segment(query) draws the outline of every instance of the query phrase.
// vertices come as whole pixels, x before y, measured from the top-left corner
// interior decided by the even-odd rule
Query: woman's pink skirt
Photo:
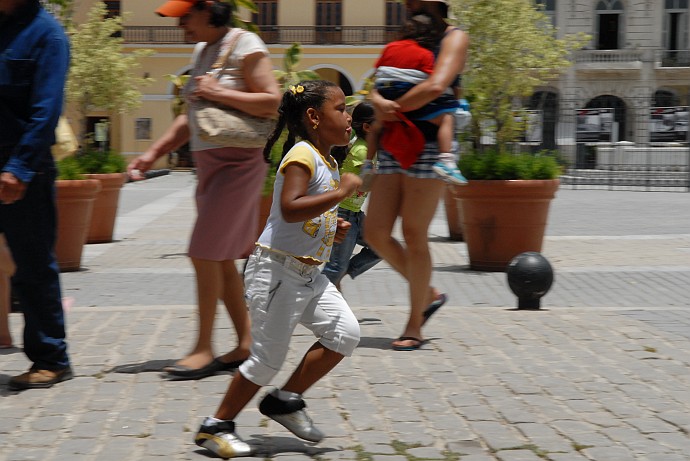
[[[207,260],[218,261],[241,259],[247,257],[254,245],[258,234],[259,203],[268,166],[263,157],[262,148],[243,148],[228,147],[193,152],[198,182],[196,192],[197,216],[188,251],[190,257]]]

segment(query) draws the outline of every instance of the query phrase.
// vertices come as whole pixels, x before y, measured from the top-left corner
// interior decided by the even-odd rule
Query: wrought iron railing
[[[659,50],[657,53],[657,57],[656,61],[660,64],[660,67],[690,67],[690,50]]]
[[[266,44],[291,44],[296,42],[305,45],[379,45],[387,43],[398,36],[399,26],[343,26],[339,27],[325,26],[260,26],[259,34]],[[123,35],[126,43],[164,44],[185,43],[183,31],[175,26],[126,26]]]

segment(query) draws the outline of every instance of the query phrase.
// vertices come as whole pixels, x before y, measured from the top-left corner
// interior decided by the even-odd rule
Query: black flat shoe
[[[197,380],[212,376],[221,371],[228,371],[236,369],[245,360],[240,360],[227,363],[221,361],[217,358],[214,358],[209,364],[197,369],[193,369],[185,366],[177,365],[166,367],[167,377],[171,380]]]
[[[214,359],[214,360],[219,362],[223,368],[221,369],[224,371],[232,371],[238,368],[246,359],[237,360],[226,363],[221,361],[218,359]]]

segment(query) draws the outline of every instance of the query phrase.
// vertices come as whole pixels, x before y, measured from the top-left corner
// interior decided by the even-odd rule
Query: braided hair
[[[335,83],[323,80],[308,80],[290,86],[284,94],[278,111],[279,115],[275,128],[269,136],[263,152],[266,162],[270,164],[270,153],[273,146],[278,140],[283,130],[287,127],[287,139],[283,145],[281,159],[295,144],[297,139],[310,140],[311,127],[307,125],[306,113],[309,108],[320,109],[328,97],[329,91],[338,87]]]

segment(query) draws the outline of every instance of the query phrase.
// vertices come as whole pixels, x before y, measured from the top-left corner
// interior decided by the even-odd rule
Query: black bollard
[[[535,310],[540,309],[540,300],[548,291],[552,285],[554,276],[552,267],[546,258],[538,252],[526,252],[518,255],[512,259],[507,268],[507,278],[509,286],[512,291],[518,298],[518,309],[526,309]]]

